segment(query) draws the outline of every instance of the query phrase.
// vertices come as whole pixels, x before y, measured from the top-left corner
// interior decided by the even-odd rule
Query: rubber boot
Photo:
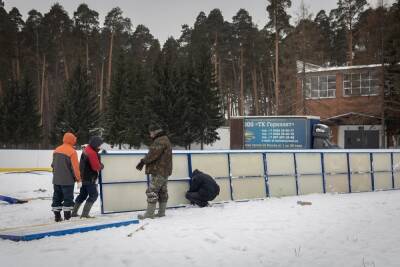
[[[59,211],[53,211],[55,216],[55,222],[61,222],[62,221],[61,212]]]
[[[65,211],[63,212],[64,214],[64,218],[65,220],[69,220],[71,217],[71,211]]]
[[[156,203],[148,203],[147,209],[145,213],[144,214],[140,214],[138,215],[138,219],[153,218],[154,218],[154,214],[156,207]]]
[[[157,217],[163,217],[165,216],[165,212],[167,204],[167,202],[159,202],[159,206],[158,213],[154,216]]]
[[[82,215],[81,213],[81,218],[96,218],[94,217],[89,215],[89,213],[94,203],[92,202],[86,202],[83,208]]]
[[[75,204],[73,208],[71,216],[74,217],[78,217],[79,215],[78,216],[78,211],[82,203],[75,202]]]

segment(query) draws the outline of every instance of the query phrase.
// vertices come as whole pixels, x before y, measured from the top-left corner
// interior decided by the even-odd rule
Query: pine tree
[[[18,117],[19,125],[19,133],[20,139],[18,143],[26,146],[38,144],[40,142],[41,138],[40,115],[38,111],[37,100],[35,89],[32,83],[26,75],[20,85],[19,107],[18,111],[19,115]]]
[[[347,56],[348,64],[351,65],[353,64],[353,35],[354,27],[358,20],[360,15],[367,4],[367,0],[338,0],[337,4],[338,8],[336,9],[336,13],[338,20],[344,24],[346,28],[347,36],[347,41],[348,47]]]
[[[7,86],[4,94],[2,108],[2,136],[3,142],[14,147],[28,147],[28,145],[34,145],[39,142],[41,137],[39,123],[40,117],[37,110],[37,106],[35,92],[31,82],[26,75],[22,81],[10,81]]]
[[[279,42],[281,38],[281,33],[287,32],[290,28],[289,19],[291,17],[287,14],[286,9],[291,7],[291,0],[268,0],[270,4],[267,7],[267,11],[269,15],[270,21],[267,25],[267,27],[273,29],[275,33],[275,73],[274,71],[275,80],[274,78],[275,106],[276,104],[275,113],[279,115],[280,102],[279,98],[280,96],[280,89],[279,66],[279,62],[280,58],[279,53]]]
[[[147,118],[149,112],[145,104],[145,98],[148,93],[149,89],[149,78],[144,68],[140,65],[138,65],[131,74],[131,78],[129,80],[129,90],[127,93],[127,111],[129,115],[127,118],[127,123],[126,142],[131,146],[140,147],[141,143],[144,143],[148,133],[146,126]]]
[[[19,86],[17,81],[9,81],[5,89],[3,101],[4,105],[3,107],[4,113],[3,121],[4,123],[4,138],[7,146],[11,146],[15,148],[18,145],[20,137],[19,135],[20,131],[20,127],[18,119],[20,118],[19,107],[20,109],[19,102]]]
[[[332,49],[331,58],[331,65],[338,66],[345,65],[346,62],[347,46],[346,32],[347,32],[345,23],[338,19],[338,12],[336,8],[330,12],[329,19],[331,21],[332,37],[331,45]]]
[[[77,135],[78,140],[78,144],[83,144],[88,142],[90,136],[99,134],[100,130],[98,127],[99,125],[99,116],[97,106],[96,95],[94,94],[93,85],[89,82],[85,68],[83,68],[81,63],[79,62],[75,70],[71,79],[67,84],[64,95],[58,103],[56,118],[54,125],[53,137],[52,140],[54,144],[59,143],[64,133],[69,131]]]
[[[151,94],[147,100],[147,104],[151,112],[148,118],[148,123],[155,122],[159,123],[170,137],[171,142],[175,145],[184,145],[181,134],[184,123],[182,116],[186,107],[186,101],[183,89],[184,87],[182,69],[182,63],[179,58],[178,44],[176,40],[171,37],[166,41],[155,67],[155,82]]]
[[[211,54],[205,45],[200,52],[203,55],[200,61],[194,64],[194,72],[192,85],[193,87],[187,96],[188,98],[188,106],[191,118],[189,132],[194,134],[195,141],[201,144],[201,149],[203,149],[204,144],[210,144],[219,139],[218,133],[216,131],[219,127],[223,125],[223,116],[219,99],[219,92],[215,82],[215,75],[213,71],[213,67],[211,61]]]
[[[123,53],[121,53],[118,59],[114,77],[106,111],[104,123],[105,137],[106,142],[113,145],[118,145],[121,149],[121,145],[125,143],[127,134],[128,124],[128,118],[130,115],[128,111],[128,105],[127,101],[128,97],[128,92],[131,85],[127,66]]]

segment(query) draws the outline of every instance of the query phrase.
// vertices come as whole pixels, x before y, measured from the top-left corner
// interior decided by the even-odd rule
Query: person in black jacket
[[[84,149],[82,153],[79,166],[82,179],[82,183],[80,186],[80,193],[76,198],[72,213],[72,217],[78,217],[78,211],[82,203],[86,200],[81,216],[81,218],[94,218],[88,214],[98,197],[97,180],[100,172],[104,167],[101,161],[99,153],[100,147],[104,141],[98,136],[94,136],[90,138],[89,143]]]
[[[195,204],[201,207],[206,207],[209,201],[213,200],[219,194],[220,190],[219,186],[211,176],[200,171],[196,169],[193,172],[189,191],[186,194],[186,198],[193,204]]]

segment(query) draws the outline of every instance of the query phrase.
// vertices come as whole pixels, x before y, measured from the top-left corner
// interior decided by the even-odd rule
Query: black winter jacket
[[[91,148],[89,144],[84,150],[81,155],[80,162],[79,166],[82,179],[82,184],[95,184],[99,174],[99,172],[102,167],[102,165],[100,159],[100,155],[92,148]]]
[[[193,174],[190,186],[189,192],[198,192],[200,196],[206,199],[213,199],[219,194],[220,190],[219,186],[216,182],[211,176],[200,171],[196,169],[193,173]]]

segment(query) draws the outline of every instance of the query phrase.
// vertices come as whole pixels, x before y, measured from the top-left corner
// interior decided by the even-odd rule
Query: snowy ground
[[[1,266],[134,266],[323,266],[400,266],[400,190],[368,193],[312,195],[297,197],[276,198],[246,202],[221,204],[208,208],[183,208],[167,211],[167,217],[143,221],[140,225],[136,225],[99,231],[60,237],[52,237],[30,242],[17,242],[0,240],[0,260]],[[35,174],[0,174],[0,194],[23,198],[37,198],[24,205],[11,205],[0,203],[0,228],[5,228],[50,222],[52,218],[50,207],[52,190],[51,181],[51,174],[45,173]],[[299,200],[312,202],[312,206],[303,206],[296,204]],[[99,214],[99,202],[93,212]],[[136,217],[136,213],[132,213],[131,217]],[[142,225],[144,229],[136,231]]]

